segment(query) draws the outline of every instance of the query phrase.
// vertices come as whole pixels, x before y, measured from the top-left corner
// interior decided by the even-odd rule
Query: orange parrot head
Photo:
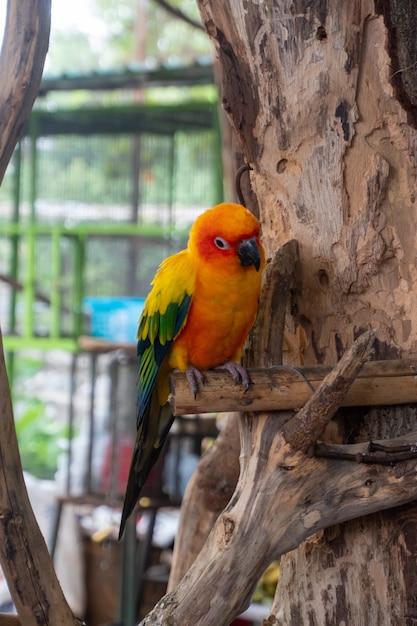
[[[228,268],[236,270],[240,267],[245,268],[252,266],[257,271],[262,270],[265,263],[264,251],[260,241],[260,224],[253,214],[241,205],[232,203],[222,203],[206,211],[196,219],[190,233],[188,248],[191,254],[203,261],[209,263],[211,267]]]

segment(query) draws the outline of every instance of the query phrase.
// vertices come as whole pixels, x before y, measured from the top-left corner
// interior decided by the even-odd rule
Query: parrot
[[[242,205],[224,201],[197,217],[190,230],[187,248],[165,259],[156,272],[139,321],[137,337],[138,370],[137,389],[137,434],[132,456],[120,524],[119,541],[123,535],[126,522],[134,509],[144,484],[159,455],[174,420],[169,403],[169,373],[175,370],[184,372],[196,398],[200,384],[204,384],[204,370],[225,369],[230,373],[237,384],[242,384],[247,391],[250,384],[249,375],[240,363],[243,349],[247,336],[256,319],[262,283],[262,274],[265,264],[265,254],[260,239],[260,225],[256,217]]]

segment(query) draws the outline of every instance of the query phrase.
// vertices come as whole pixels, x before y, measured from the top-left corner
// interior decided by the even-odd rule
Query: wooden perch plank
[[[242,387],[235,384],[227,373],[210,371],[205,373],[206,384],[200,390],[195,400],[184,374],[176,372],[171,375],[171,391],[170,404],[175,415],[195,413],[230,411],[274,411],[298,409],[304,406],[314,392],[309,385],[316,389],[333,368],[326,366],[305,367],[295,370],[283,367],[263,369],[249,369],[252,384],[250,390],[245,393]],[[367,362],[341,401],[340,406],[370,406],[417,403],[417,381],[416,374],[417,360],[388,360]]]

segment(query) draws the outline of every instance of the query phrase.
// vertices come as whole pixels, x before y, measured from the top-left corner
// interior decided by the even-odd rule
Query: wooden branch
[[[294,273],[298,258],[298,246],[296,240],[290,240],[279,249],[274,256],[267,264],[264,272],[262,294],[257,319],[246,347],[243,361],[244,367],[250,367],[255,364],[268,367],[282,363],[284,325],[291,293],[291,288],[294,282]],[[241,407],[243,411],[246,407]]]
[[[205,373],[206,384],[200,388],[197,398],[195,399],[183,374],[176,372],[171,375],[171,393],[170,402],[175,415],[179,415],[197,412],[201,413],[237,410],[264,411],[300,409],[310,398],[313,392],[333,369],[328,366],[321,366],[290,368],[283,366],[264,369],[249,369],[252,385],[246,394],[239,385],[235,385],[227,373],[210,371]],[[417,401],[417,381],[416,374],[417,360],[406,359],[402,360],[372,361],[364,363],[363,367],[340,402],[340,406],[376,406],[413,403]]]
[[[81,623],[73,615],[62,593],[43,537],[38,526],[30,504],[23,477],[16,437],[12,407],[0,332],[0,412],[1,426],[0,449],[0,562],[20,619],[1,617],[3,624],[21,623],[25,626],[74,625]],[[7,165],[29,115],[39,87],[48,45],[50,25],[50,0],[9,0],[6,25],[0,60],[1,91],[0,96],[0,183],[3,178]]]
[[[282,412],[277,415],[265,413],[247,414],[241,422],[241,471],[234,495],[216,522],[210,535],[194,563],[177,588],[165,597],[145,619],[142,624],[165,624],[168,618],[175,624],[189,624],[205,626],[214,623],[226,626],[249,602],[255,583],[267,565],[275,558],[295,547],[311,534],[334,523],[365,513],[359,509],[379,510],[392,504],[391,499],[404,498],[404,487],[395,490],[392,478],[381,473],[380,479],[383,489],[376,495],[375,488],[370,496],[359,500],[358,492],[366,481],[368,466],[360,465],[354,467],[357,484],[350,471],[348,495],[343,481],[346,475],[346,468],[341,469],[336,460],[311,458],[296,450],[308,447],[316,438],[338,407],[344,395],[368,356],[374,339],[374,333],[370,331],[361,335],[314,392],[304,411],[290,417]],[[332,498],[322,498],[323,485]],[[411,471],[415,493],[417,493],[417,479]],[[233,588],[233,593],[225,597],[224,590]],[[390,498],[386,498],[383,490],[390,491]],[[294,442],[292,447],[287,440]]]
[[[205,31],[205,30],[202,24],[194,20],[185,14],[184,12],[170,4],[167,0],[153,0],[166,11],[175,17],[178,18],[186,23],[199,30]]]
[[[363,515],[412,501],[417,496],[417,477],[414,461],[403,461],[395,467],[372,466],[327,458],[311,458],[288,443],[287,438],[303,450],[318,437],[323,427],[338,407],[371,350],[375,333],[369,332],[363,334],[345,354],[336,366],[321,382],[303,411],[296,415],[285,413],[246,413],[241,422],[241,472],[235,491],[229,503],[218,518],[207,540],[193,564],[178,586],[160,601],[141,624],[156,626],[171,622],[176,624],[206,626],[214,623],[225,626],[249,604],[255,583],[269,563],[294,548],[311,535],[324,528]],[[253,409],[253,393],[259,391],[256,382],[247,394],[234,388],[243,403]],[[201,398],[212,385],[218,397],[225,391],[211,381],[201,390]],[[172,396],[176,396],[177,375],[172,375]],[[391,374],[401,368],[397,364],[392,366]],[[192,402],[189,408],[196,412],[196,403]],[[207,397],[203,403],[207,411]],[[226,385],[229,392],[230,380]]]
[[[312,458],[292,449],[274,427],[274,418],[264,414],[257,417],[260,423],[247,437],[243,454],[243,468],[235,493],[226,509],[219,517],[208,540],[193,565],[176,590],[164,597],[143,621],[143,625],[161,626],[167,623],[198,626],[225,626],[248,605],[253,591],[253,581],[257,580],[268,563],[296,547],[307,538],[323,528],[374,512],[404,504],[417,498],[417,477],[415,460],[403,462],[392,468],[352,463],[348,461]],[[250,446],[254,454],[247,453]]]
[[[0,184],[2,180],[16,144],[20,138],[25,124],[28,118],[39,89],[49,39],[51,6],[50,0],[9,0],[7,7],[7,16],[4,36],[0,59],[1,92],[0,97]]]
[[[417,432],[412,432],[406,436],[383,440],[377,442],[373,441],[368,442],[365,450],[362,443],[358,448],[352,444],[347,445],[339,444],[326,444],[322,442],[317,442],[308,449],[309,456],[314,456],[318,458],[330,458],[353,461],[359,463],[365,463],[393,465],[399,462],[413,459],[417,461]]]
[[[321,385],[301,417],[295,416],[280,429],[279,423],[285,421],[265,413],[246,418],[242,431],[241,472],[234,496],[219,518],[196,560],[177,588],[165,597],[141,624],[163,625],[168,619],[177,624],[191,624],[190,615],[194,626],[206,626],[213,623],[225,626],[249,604],[255,582],[267,564],[294,548],[311,535],[329,526],[414,500],[417,494],[417,475],[415,471],[415,461],[404,461],[392,468],[375,465],[354,464],[343,460],[310,458],[289,445],[284,435],[286,429],[293,435],[294,429],[288,427],[288,423],[307,432],[296,442],[303,448],[309,439],[315,438],[325,421],[316,409],[322,406],[327,420],[337,407],[339,401],[369,352],[374,336],[370,331],[359,338]],[[415,444],[417,438],[415,434],[394,441],[395,445]],[[364,454],[368,448],[367,443],[354,445],[353,453]],[[223,589],[233,590],[233,594],[225,596]],[[324,391],[331,397],[330,401],[323,400]],[[391,442],[378,443],[384,447]]]
[[[1,340],[0,331],[0,412],[1,426],[0,449],[0,561],[14,603],[23,626],[54,626],[58,624],[75,626],[80,623],[74,617],[61,591],[46,544],[37,524],[28,496],[23,477],[16,437],[12,407]]]
[[[320,436],[325,426],[335,414],[348,390],[359,372],[362,368],[365,360],[369,357],[375,338],[375,331],[368,331],[359,336],[349,349],[348,348],[332,371],[325,378],[302,409],[284,426],[284,436],[287,442],[297,449],[306,452]]]

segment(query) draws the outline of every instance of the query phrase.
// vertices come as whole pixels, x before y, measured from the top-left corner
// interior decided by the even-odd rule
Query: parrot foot
[[[189,366],[185,373],[187,380],[194,395],[195,400],[198,392],[198,384],[204,385],[205,381],[204,376],[201,371],[196,368],[192,366]]]
[[[233,379],[236,384],[242,383],[245,389],[245,392],[249,390],[251,382],[249,375],[246,369],[241,365],[233,361],[227,361],[222,365],[215,368],[217,370],[224,370],[228,371],[231,375]]]

